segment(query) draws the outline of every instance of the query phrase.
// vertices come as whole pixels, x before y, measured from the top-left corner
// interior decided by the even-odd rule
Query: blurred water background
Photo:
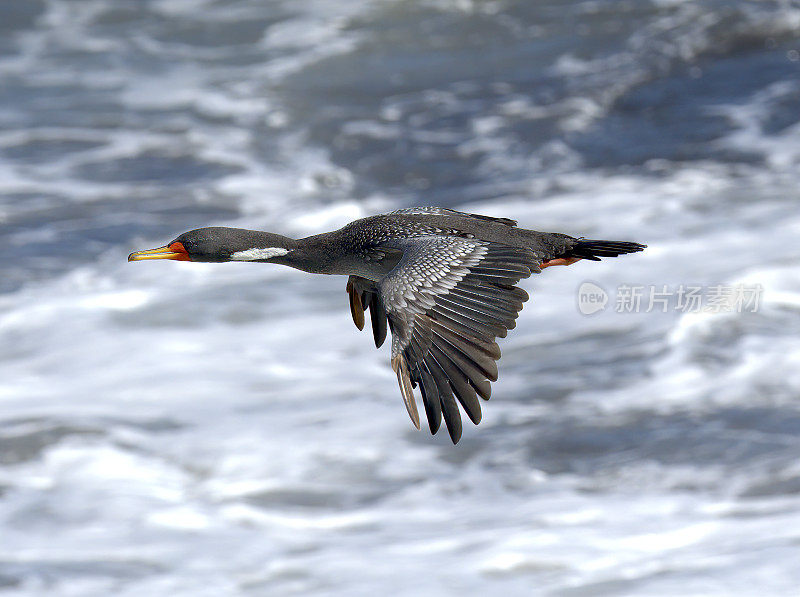
[[[21,596],[484,595],[798,595],[800,564],[800,4],[791,0],[3,0],[0,10],[0,592]],[[125,263],[129,251],[163,244],[187,228],[226,224],[301,236],[332,229],[358,217],[410,205],[444,205],[518,219],[527,228],[649,243],[646,254],[549,270],[523,284],[532,294],[512,335],[501,343],[500,377],[479,428],[469,427],[457,448],[410,425],[387,359],[350,321],[343,279],[254,264]],[[620,285],[763,285],[757,311],[617,313],[612,304],[589,318],[576,309],[577,288],[588,279],[612,293]]]

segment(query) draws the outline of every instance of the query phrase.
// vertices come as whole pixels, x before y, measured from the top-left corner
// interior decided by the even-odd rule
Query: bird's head
[[[280,235],[266,232],[222,227],[206,227],[185,232],[166,245],[152,249],[134,252],[129,255],[128,261],[160,259],[201,262],[253,261],[266,262],[271,261],[288,254],[296,244],[294,240]]]

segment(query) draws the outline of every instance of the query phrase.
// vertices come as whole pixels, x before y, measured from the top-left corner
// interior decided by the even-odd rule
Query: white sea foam
[[[0,584],[21,595],[372,595],[391,587],[395,595],[578,593],[747,595],[756,584],[766,594],[790,594],[798,585],[798,443],[800,372],[797,124],[772,131],[764,126],[798,92],[795,82],[782,80],[712,110],[730,125],[707,149],[758,154],[751,161],[652,159],[640,167],[585,169],[573,139],[607,116],[622,93],[662,72],[650,62],[700,57],[723,35],[692,3],[660,2],[645,27],[593,56],[559,51],[544,62],[575,91],[547,102],[512,81],[490,87],[500,98],[480,96],[481,83],[417,90],[435,83],[413,79],[369,108],[369,97],[384,91],[374,79],[348,103],[329,80],[321,90],[291,81],[291,76],[332,57],[350,57],[357,70],[378,46],[398,62],[446,70],[432,49],[418,63],[410,49],[453,40],[447,27],[418,39],[402,24],[421,17],[415,4],[294,2],[270,5],[279,24],[264,26],[261,61],[236,63],[242,45],[202,46],[202,28],[265,17],[263,4],[164,0],[145,14],[170,32],[159,38],[132,13],[99,1],[83,7],[55,0],[0,66],[6,76],[30,73],[38,94],[0,110],[0,224],[6,226],[4,267],[56,259],[56,265],[0,296]],[[501,349],[500,376],[479,428],[467,424],[459,447],[411,428],[384,347],[379,352],[351,323],[342,279],[256,264],[124,263],[127,253],[196,225],[225,224],[306,236],[403,204],[463,195],[482,199],[457,205],[464,210],[516,218],[524,227],[648,243],[645,253],[547,270],[522,284],[533,295]],[[622,284],[762,284],[763,301],[757,313],[616,313],[612,306],[587,318],[576,307],[576,291],[587,280],[611,292]],[[391,169],[415,169],[414,150],[443,161],[473,160],[475,182],[426,194],[382,183],[372,149],[352,158],[336,142],[349,138],[415,144]],[[540,22],[538,32],[491,21],[500,3],[426,3],[441,18],[482,18],[532,45],[554,25]],[[767,19],[764,7],[740,3],[737,23],[782,39],[797,11],[788,6]],[[77,76],[58,60],[67,51],[79,54],[90,106],[63,105]],[[49,113],[25,111],[50,93],[75,122],[31,124]],[[328,96],[298,115],[287,89]],[[540,147],[531,140],[553,119],[556,133]],[[44,159],[24,153],[59,144],[68,148]],[[150,155],[184,160],[158,173]],[[616,81],[607,92],[593,87],[592,73]],[[580,5],[601,22],[605,7]],[[207,171],[223,164],[236,168],[210,177]],[[328,142],[317,118],[336,130]],[[199,37],[185,40],[182,22]],[[169,179],[187,169],[189,181]]]

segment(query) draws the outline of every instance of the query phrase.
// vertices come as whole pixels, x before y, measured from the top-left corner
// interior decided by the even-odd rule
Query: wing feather
[[[418,368],[416,374],[421,381],[420,385],[420,389],[427,418],[430,430],[434,434],[437,432],[441,424],[442,416],[442,409],[437,384],[428,369],[427,364],[423,363]]]
[[[445,373],[438,363],[433,355],[432,355],[424,361],[434,380],[438,393],[442,415],[449,435],[454,444],[458,442],[462,434],[462,425],[460,416],[454,395]],[[433,428],[430,432],[434,433]]]
[[[449,343],[442,336],[436,336],[432,344],[439,350],[446,353],[448,357],[459,369],[467,378],[470,383],[476,390],[483,399],[488,400],[491,393],[491,387],[488,380],[493,376],[493,372],[477,364],[461,346]]]
[[[408,369],[407,361],[401,357],[397,357],[392,360],[392,365],[397,375],[398,381],[407,411],[413,423],[417,429],[420,429],[420,421],[415,399],[413,394],[412,383]]]
[[[378,293],[378,289],[373,281],[357,276],[349,276],[346,288],[349,295],[351,313],[354,322],[359,330],[363,330],[365,323],[364,312],[369,307],[374,340],[376,347],[380,348],[386,339],[387,333],[387,315],[382,301]]]
[[[373,332],[373,336],[376,347],[379,348],[385,341],[387,334],[387,317],[385,309],[381,300],[377,292],[372,292],[369,304],[370,313]]]

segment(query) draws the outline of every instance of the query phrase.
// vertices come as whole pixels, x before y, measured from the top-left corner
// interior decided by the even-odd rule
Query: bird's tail
[[[569,258],[576,258],[599,261],[601,257],[614,257],[624,254],[642,251],[648,245],[625,241],[592,240],[580,238],[560,257]]]

